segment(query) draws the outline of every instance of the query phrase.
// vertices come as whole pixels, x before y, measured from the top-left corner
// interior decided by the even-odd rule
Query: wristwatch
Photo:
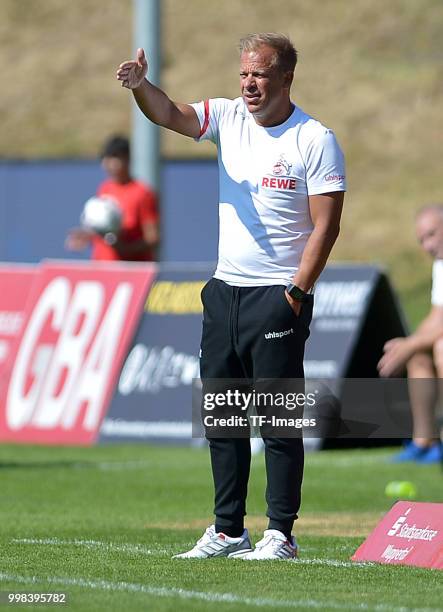
[[[295,284],[291,283],[287,285],[286,290],[289,295],[294,299],[298,301],[304,302],[307,301],[308,296],[309,294],[298,287]]]
[[[111,246],[115,245],[118,239],[116,234],[112,232],[107,232],[103,237],[104,242]]]

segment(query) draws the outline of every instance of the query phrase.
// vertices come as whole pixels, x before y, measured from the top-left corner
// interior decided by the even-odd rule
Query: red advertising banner
[[[2,264],[0,267],[0,380],[3,374],[5,365],[7,364],[12,348],[15,344],[16,340],[20,333],[23,325],[26,303],[36,271],[35,267],[30,265]]]
[[[47,262],[43,264],[36,275],[26,307],[23,326],[14,346],[10,353],[0,385],[0,440],[54,444],[90,444],[94,442],[111,398],[124,359],[137,327],[149,288],[155,277],[157,268],[154,264],[63,264]]]
[[[443,504],[399,501],[391,509],[380,522],[351,558],[355,561],[373,561],[388,564],[398,564],[439,569],[443,569]]]

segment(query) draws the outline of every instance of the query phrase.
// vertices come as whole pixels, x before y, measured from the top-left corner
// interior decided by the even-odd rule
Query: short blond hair
[[[295,48],[288,36],[276,33],[253,33],[241,39],[239,43],[239,47],[240,53],[255,51],[263,46],[268,46],[275,50],[276,54],[276,65],[284,72],[294,72],[297,62],[298,56]]]

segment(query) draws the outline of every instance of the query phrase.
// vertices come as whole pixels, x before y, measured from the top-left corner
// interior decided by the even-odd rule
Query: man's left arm
[[[142,238],[132,241],[124,241],[117,237],[115,241],[112,245],[122,258],[128,257],[132,257],[145,252],[149,248],[155,259],[156,259],[156,252],[159,242],[159,236],[158,223],[151,221],[146,221],[142,226]]]
[[[334,192],[309,196],[309,209],[314,228],[306,244],[299,268],[293,278],[293,283],[303,291],[308,292],[312,288],[325,266],[333,246],[339,234],[340,228],[340,222],[344,198],[344,191]],[[301,307],[301,303],[294,299],[286,293],[287,299],[297,314]]]

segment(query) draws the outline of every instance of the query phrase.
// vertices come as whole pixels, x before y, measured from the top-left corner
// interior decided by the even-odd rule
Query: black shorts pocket
[[[286,308],[287,314],[289,314],[293,317],[298,320],[301,316],[304,307],[304,303],[301,303],[301,306],[299,314],[297,315],[291,306],[286,296],[286,287],[284,286],[279,288],[281,288],[281,294],[280,296],[282,301],[283,301]]]

